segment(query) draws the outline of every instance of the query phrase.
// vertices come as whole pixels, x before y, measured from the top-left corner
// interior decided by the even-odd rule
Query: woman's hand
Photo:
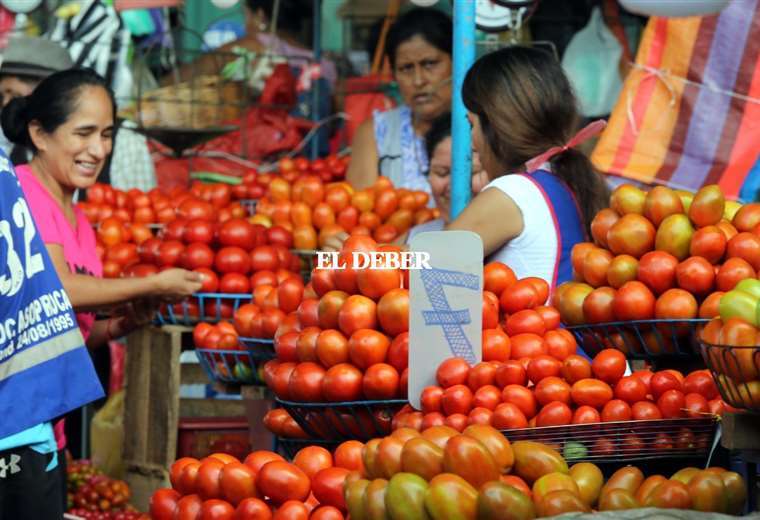
[[[172,302],[181,300],[192,295],[200,290],[202,286],[201,276],[197,273],[183,269],[173,268],[161,272],[155,275],[156,289],[153,295],[159,297],[163,300]]]
[[[324,245],[321,250],[331,252],[335,251],[339,251],[342,249],[344,242],[348,239],[350,235],[348,233],[341,231],[329,237],[326,241]]]

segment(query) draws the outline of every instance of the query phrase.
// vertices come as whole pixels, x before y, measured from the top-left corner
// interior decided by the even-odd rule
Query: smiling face
[[[449,222],[450,218],[451,175],[451,160],[452,138],[446,137],[436,146],[430,160],[429,181],[434,199],[444,221]],[[478,153],[473,150],[472,163],[472,175],[471,188],[473,194],[477,194],[487,183],[487,178],[482,169]]]
[[[107,92],[100,86],[86,86],[81,88],[73,101],[73,109],[66,121],[55,129],[52,133],[48,133],[36,122],[29,123],[29,131],[37,151],[36,157],[44,164],[45,168],[60,185],[69,189],[84,189],[94,184],[112,150],[114,125],[114,117],[112,104]]]
[[[395,57],[394,76],[399,88],[400,93],[406,104],[410,106],[415,116],[426,121],[430,121],[450,108],[451,98],[451,81],[452,67],[451,56],[432,45],[418,34],[398,46]]]

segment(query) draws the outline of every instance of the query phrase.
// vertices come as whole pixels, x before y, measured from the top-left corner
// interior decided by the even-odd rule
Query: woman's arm
[[[374,132],[374,126],[373,119],[371,118],[362,123],[358,128],[354,136],[352,144],[351,160],[349,166],[346,176],[346,180],[356,189],[364,189],[369,188],[374,185],[379,176],[378,165],[378,156]]]
[[[463,230],[472,231],[480,235],[484,246],[484,256],[489,255],[523,232],[524,223],[521,211],[512,199],[499,189],[494,188],[485,190],[478,194],[454,221],[446,226],[444,230]]]
[[[53,264],[74,309],[78,311],[96,309],[125,303],[135,299],[146,297],[160,297],[170,300],[177,300],[191,295],[199,290],[202,284],[197,273],[180,269],[170,269],[157,274],[141,278],[105,279],[71,272],[65,259],[62,246],[58,244],[47,244],[46,246]]]
[[[112,340],[123,337],[138,328],[148,324],[152,321],[160,306],[160,300],[153,298],[143,299],[128,304],[124,310],[126,313],[120,316],[115,316],[109,319],[99,320],[94,323],[87,340],[87,347],[91,349],[97,348]]]

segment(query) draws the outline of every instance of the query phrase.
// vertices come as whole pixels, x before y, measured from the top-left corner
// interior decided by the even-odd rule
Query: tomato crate
[[[319,439],[326,441],[340,441],[354,439],[364,441],[377,437],[382,437],[391,433],[391,422],[395,414],[407,401],[402,399],[390,400],[375,400],[344,402],[312,403],[285,401],[276,399],[277,406],[285,409],[301,427],[310,438]]]
[[[689,418],[681,419],[622,421],[502,430],[503,434],[512,442],[519,441],[531,441],[543,443],[552,447],[561,453],[569,462],[620,463],[646,460],[680,458],[707,458],[712,446],[718,422],[714,417],[693,419]]]
[[[291,461],[302,448],[315,445],[323,447],[332,452],[340,443],[340,441],[331,441],[320,439],[299,439],[280,437],[275,438],[275,451]]]
[[[230,454],[243,461],[251,450],[251,444],[249,436],[248,422],[245,417],[215,418],[201,417],[199,418],[180,418],[178,424],[177,449],[177,459],[184,457],[192,457],[199,460],[213,453],[221,452]]]
[[[700,357],[696,344],[697,328],[710,320],[702,319],[679,320],[675,319],[654,319],[650,320],[618,321],[614,322],[568,326],[567,329],[574,334],[579,344],[588,355],[593,357],[600,351],[607,348],[614,348],[621,351],[629,358],[650,360],[663,358],[692,359]]]
[[[237,350],[203,349],[195,348],[199,361],[210,381],[215,382],[252,385],[265,385],[260,369],[265,361],[253,353],[251,349]]]
[[[760,412],[760,346],[729,346],[715,345],[698,339],[699,347],[704,361],[713,377],[719,392],[724,401],[733,407],[738,409],[756,412]]]
[[[226,319],[232,319],[235,311],[241,306],[252,301],[251,293],[242,294],[222,293],[196,293],[190,298],[179,303],[162,307],[157,314],[156,325],[180,325],[191,326],[201,321],[213,323]]]

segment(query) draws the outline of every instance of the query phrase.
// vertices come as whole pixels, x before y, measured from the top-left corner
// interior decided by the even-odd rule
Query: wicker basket
[[[241,83],[224,80],[220,76],[206,75],[197,77],[193,80],[171,85],[146,92],[136,101],[132,116],[143,128],[160,127],[201,129],[219,125],[221,122],[239,118],[242,112],[243,87]]]

